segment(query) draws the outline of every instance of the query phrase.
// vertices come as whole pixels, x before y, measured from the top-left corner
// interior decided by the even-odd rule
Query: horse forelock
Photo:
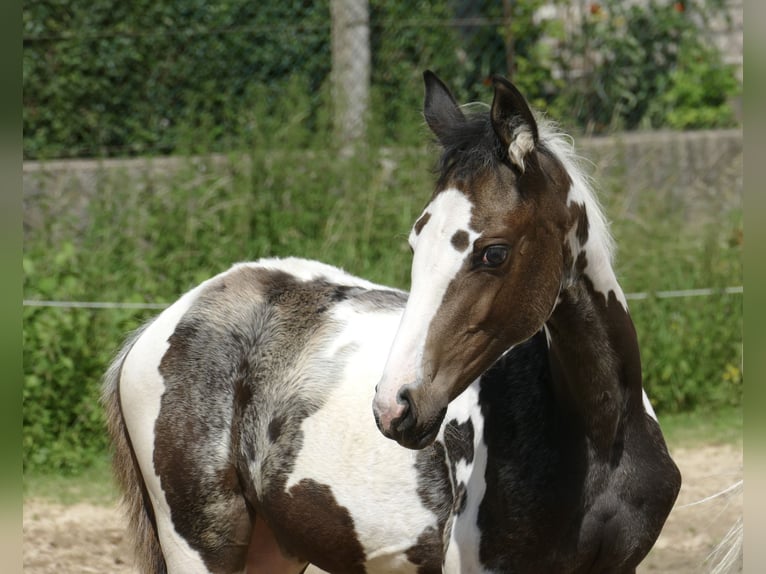
[[[439,139],[442,150],[436,170],[438,175],[436,193],[446,188],[448,177],[456,167],[467,172],[472,172],[499,165],[506,150],[504,150],[493,129],[489,112],[489,106],[482,103],[474,103],[462,107],[466,112],[464,121],[457,122],[443,127]]]

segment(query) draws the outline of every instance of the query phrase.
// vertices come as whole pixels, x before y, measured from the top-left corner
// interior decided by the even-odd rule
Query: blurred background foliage
[[[94,0],[88,3],[51,0],[24,3],[24,158],[97,157],[188,152],[189,132],[204,128],[215,151],[230,151],[253,135],[255,123],[268,123],[275,131],[294,121],[303,124],[307,138],[283,142],[307,147],[330,136],[331,23],[329,1],[237,0],[134,1]],[[448,76],[459,102],[478,100],[493,73],[511,76],[530,101],[572,130],[600,133],[616,129],[659,128],[708,128],[734,125],[736,119],[728,102],[742,89],[733,67],[725,64],[706,33],[709,20],[725,18],[725,1],[673,2],[654,0],[638,3],[609,0],[594,2],[551,0],[451,0],[417,1],[369,0],[370,94],[371,141],[395,145],[421,143],[410,116],[421,104],[420,73],[427,67]],[[281,105],[285,92],[304,95],[290,111]]]
[[[352,155],[338,153],[342,143],[333,138],[329,2],[261,0],[90,2],[38,0],[24,4],[24,153],[27,160],[175,155],[178,161],[167,173],[100,170],[89,193],[75,181],[63,189],[46,176],[45,162],[36,176],[25,173],[24,297],[29,300],[147,302],[170,303],[190,287],[237,262],[265,256],[295,255],[321,259],[374,281],[408,288],[410,257],[406,234],[431,193],[434,155],[421,117],[423,69],[430,68],[441,74],[461,102],[491,99],[488,79],[492,73],[510,74],[531,102],[576,135],[654,128],[710,128],[737,125],[728,100],[742,89],[734,71],[700,32],[722,6],[652,1],[630,7],[621,2],[579,3],[583,16],[576,27],[549,16],[546,6],[568,7],[568,2],[463,0],[401,2],[369,0],[371,72],[369,115],[363,145]],[[106,455],[106,440],[98,398],[100,377],[127,333],[157,313],[149,310],[24,307],[24,468],[74,474]],[[741,285],[742,208],[714,198],[736,194],[737,181],[701,200],[699,194],[680,199],[673,181],[627,199],[622,179],[613,173],[598,182],[618,245],[617,272],[626,292]],[[630,303],[640,339],[646,387],[659,413],[708,411],[742,404],[741,296],[717,295],[683,299],[646,299]]]

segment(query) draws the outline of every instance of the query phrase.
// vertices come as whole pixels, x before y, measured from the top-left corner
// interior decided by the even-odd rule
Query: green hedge
[[[330,139],[329,75],[331,67],[331,31],[328,1],[242,0],[135,1],[93,0],[85,4],[42,0],[24,3],[23,106],[24,158],[97,157],[233,150],[267,124],[276,133],[297,122],[304,127],[307,140],[274,140],[276,144],[306,146]],[[700,128],[732,125],[735,117],[727,100],[741,89],[732,70],[699,31],[699,21],[722,10],[720,3],[705,3],[706,14],[693,4],[653,0],[645,6],[630,6],[620,0],[604,0],[586,14],[580,30],[566,29],[562,21],[537,19],[535,15],[543,0],[514,1],[508,19],[497,0],[454,0],[424,1],[370,0],[372,143],[418,144],[411,113],[420,108],[422,96],[421,72],[428,67],[443,75],[461,102],[480,99],[492,73],[508,74],[507,41],[511,49],[513,79],[529,100],[568,126],[594,131],[655,127]],[[302,93],[302,107],[285,111],[283,99]],[[201,128],[208,134],[204,151],[190,136]]]
[[[306,95],[306,104],[290,120],[301,122],[322,139],[331,133],[326,122],[331,61],[331,29],[329,1],[231,0],[173,2],[168,0],[125,2],[94,0],[87,4],[63,4],[54,0],[41,0],[24,4],[24,154],[28,158],[119,156],[183,151],[189,128],[204,126],[217,150],[227,150],[254,130],[253,124],[276,113],[280,117],[285,92],[299,87]],[[505,72],[504,30],[497,23],[503,6],[490,0],[475,2],[370,0],[370,42],[372,58],[372,111],[381,135],[390,141],[404,142],[412,133],[409,113],[421,106],[423,69],[430,68],[450,74],[451,84],[462,101],[475,98],[490,72]],[[536,61],[530,50],[542,28],[532,21],[533,11],[543,0],[518,3],[513,12],[513,30],[521,62]],[[552,70],[541,67],[534,75],[525,72],[524,88],[536,93],[531,84],[549,78]],[[454,17],[485,18],[489,24],[452,26],[448,24]]]
[[[26,157],[130,155],[149,152],[166,153],[176,149],[185,129],[202,125],[211,130],[219,130],[214,139],[225,145],[227,136],[247,133],[250,112],[257,104],[271,111],[288,83],[297,77],[313,93],[319,89],[330,69],[329,42],[329,6],[326,2],[217,0],[214,4],[199,0],[180,2],[140,0],[129,2],[98,0],[87,3],[66,3],[44,0],[24,4],[24,148]],[[299,21],[290,20],[292,13],[301,15]]]
[[[326,152],[298,153],[255,151],[248,157],[232,157],[226,167],[190,162],[175,176],[131,179],[124,174],[102,179],[87,209],[62,210],[55,196],[37,195],[35,208],[42,211],[41,223],[27,230],[24,249],[25,299],[155,302],[172,302],[184,291],[237,261],[273,255],[297,255],[321,259],[378,282],[408,287],[410,256],[406,240],[410,226],[431,194],[431,155],[420,148],[394,152],[372,149],[346,162]],[[26,307],[24,311],[24,415],[23,438],[25,468],[74,472],[105,452],[105,433],[98,401],[100,377],[126,335],[154,313],[145,311],[70,309]],[[646,386],[659,413],[740,404],[742,395],[741,348],[741,295],[681,299],[632,301],[631,308],[641,343]],[[712,205],[706,216],[690,220],[684,207],[669,205],[662,193],[645,191],[631,215],[620,212],[625,202],[618,185],[605,187],[604,198],[618,243],[618,273],[627,292],[741,284],[741,214]]]

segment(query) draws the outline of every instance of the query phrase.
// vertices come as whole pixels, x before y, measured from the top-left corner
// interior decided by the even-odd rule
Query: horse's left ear
[[[465,118],[454,97],[444,83],[430,70],[426,70],[423,75],[425,85],[424,116],[427,124],[442,144],[447,144],[446,139],[450,133],[454,132],[454,127],[463,123]]]
[[[538,128],[533,114],[525,99],[515,86],[503,77],[493,75],[493,82],[495,90],[491,110],[491,119],[494,131],[502,143],[504,148],[508,150],[510,161],[523,172],[525,168],[524,161],[525,157],[534,149],[538,142]]]

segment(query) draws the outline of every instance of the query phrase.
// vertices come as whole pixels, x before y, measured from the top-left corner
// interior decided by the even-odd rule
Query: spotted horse
[[[533,113],[513,84],[496,76],[492,106],[466,112],[434,74],[426,71],[424,117],[441,148],[435,191],[408,237],[413,252],[411,293],[376,285],[319,262],[291,258],[242,263],[192,289],[129,339],[108,371],[103,390],[118,479],[123,490],[142,572],[299,574],[310,565],[330,573],[633,573],[657,538],[680,489],[680,475],[667,450],[654,413],[643,391],[638,344],[626,301],[612,267],[612,242],[600,206],[566,136]]]

